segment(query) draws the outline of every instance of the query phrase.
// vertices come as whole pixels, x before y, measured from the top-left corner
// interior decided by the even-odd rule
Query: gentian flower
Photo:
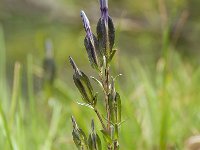
[[[108,0],[99,0],[100,4],[101,16],[97,25],[97,36],[99,44],[100,49],[103,53],[103,54],[107,59],[108,61],[113,54],[113,48],[115,36],[115,32],[114,25],[111,18],[108,13]]]
[[[85,48],[86,48],[89,59],[90,62],[92,67],[98,70],[100,70],[101,66],[102,66],[103,58],[100,51],[99,50],[97,38],[95,37],[91,30],[90,24],[88,19],[84,12],[85,11],[81,11],[81,16],[84,28],[86,32],[86,36],[84,42]]]

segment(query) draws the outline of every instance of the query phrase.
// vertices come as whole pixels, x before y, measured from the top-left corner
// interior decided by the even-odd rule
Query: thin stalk
[[[105,80],[102,73],[99,74],[99,77],[101,81],[103,86],[103,90],[105,98],[106,112],[107,120],[108,124],[107,122],[107,127],[105,129],[108,131],[110,131],[110,112],[108,102],[109,88],[109,68],[110,67],[106,66],[105,73]]]
[[[34,97],[33,82],[33,60],[32,55],[28,55],[27,62],[27,76],[28,92],[29,101],[30,105],[29,105],[31,112],[31,113],[32,118],[35,114],[35,104]]]
[[[118,148],[118,141],[116,139],[114,142],[114,150],[117,150]]]
[[[16,62],[15,64],[14,73],[13,86],[12,95],[11,104],[9,117],[10,121],[9,119],[10,128],[12,128],[13,120],[14,120],[15,112],[17,105],[19,96],[20,82],[21,67],[20,63]]]
[[[106,76],[105,85],[106,89],[104,90],[106,91],[105,98],[106,106],[107,118],[108,122],[107,125],[107,129],[110,133],[110,111],[108,102],[109,88],[109,68],[107,65],[105,72],[105,78]]]
[[[106,126],[104,125],[103,120],[99,112],[95,107],[94,110],[98,117],[104,130],[106,130]]]
[[[11,134],[6,118],[5,113],[4,113],[0,102],[0,113],[3,124],[4,129],[5,129],[6,136],[11,150],[15,150],[14,149],[11,139],[11,135],[10,132]]]
[[[44,146],[44,150],[50,150],[52,146],[53,140],[54,139],[57,132],[60,119],[62,108],[62,107],[58,102],[57,104],[56,100],[52,102],[53,108],[52,107],[53,111],[52,116],[49,129],[48,133]]]
[[[4,32],[3,27],[0,23],[0,97],[5,101],[7,101],[8,96],[7,95],[7,91],[6,76],[6,50],[4,36]]]

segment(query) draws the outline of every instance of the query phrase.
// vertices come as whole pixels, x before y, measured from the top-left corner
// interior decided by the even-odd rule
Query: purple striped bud
[[[84,28],[86,32],[87,38],[92,39],[93,39],[93,34],[91,30],[90,23],[85,13],[83,12],[85,11],[81,11],[81,16]]]
[[[101,15],[101,19],[104,20],[104,21],[107,25],[108,21],[108,0],[100,0],[100,5]]]
[[[86,36],[84,41],[85,47],[86,48],[89,60],[92,67],[98,70],[100,70],[100,69],[102,65],[102,55],[100,51],[99,50],[97,38],[95,37],[91,30],[90,24],[88,19],[85,13],[83,12],[85,11],[81,11],[81,16],[84,28],[86,32]]]
[[[109,58],[114,54],[113,52],[113,48],[115,37],[115,30],[114,25],[111,18],[108,13],[108,0],[99,0],[100,3],[101,17],[98,22],[97,27],[97,38],[99,43],[100,51],[102,51],[102,54],[106,57],[107,61],[106,60],[107,64],[111,59]]]

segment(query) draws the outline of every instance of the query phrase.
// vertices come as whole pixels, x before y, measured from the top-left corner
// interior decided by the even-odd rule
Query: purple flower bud
[[[84,12],[85,11],[81,11],[81,16],[84,28],[86,32],[86,36],[84,42],[88,55],[89,60],[93,68],[97,69],[99,70],[102,65],[101,54],[99,50],[98,49],[98,42],[94,34],[92,33],[89,21],[87,17]]]
[[[100,5],[101,15],[101,19],[105,21],[106,25],[108,22],[108,0],[100,0]]]
[[[90,23],[85,13],[83,12],[85,11],[81,11],[81,16],[84,28],[86,32],[87,36],[87,38],[92,39],[93,38],[93,34],[91,30]]]

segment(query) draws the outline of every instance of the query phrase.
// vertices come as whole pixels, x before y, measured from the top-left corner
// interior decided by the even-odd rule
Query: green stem
[[[11,104],[9,117],[10,121],[9,119],[10,128],[12,128],[13,120],[14,120],[15,112],[18,101],[20,86],[20,81],[21,67],[20,63],[17,62],[15,63],[14,74],[13,86],[12,95]]]
[[[5,114],[3,111],[1,104],[0,102],[0,113],[2,120],[6,135],[10,148],[12,150],[14,149],[11,139],[10,131],[8,125]]]
[[[98,117],[104,130],[106,130],[106,126],[104,125],[103,120],[99,112],[95,107],[94,110]]]

